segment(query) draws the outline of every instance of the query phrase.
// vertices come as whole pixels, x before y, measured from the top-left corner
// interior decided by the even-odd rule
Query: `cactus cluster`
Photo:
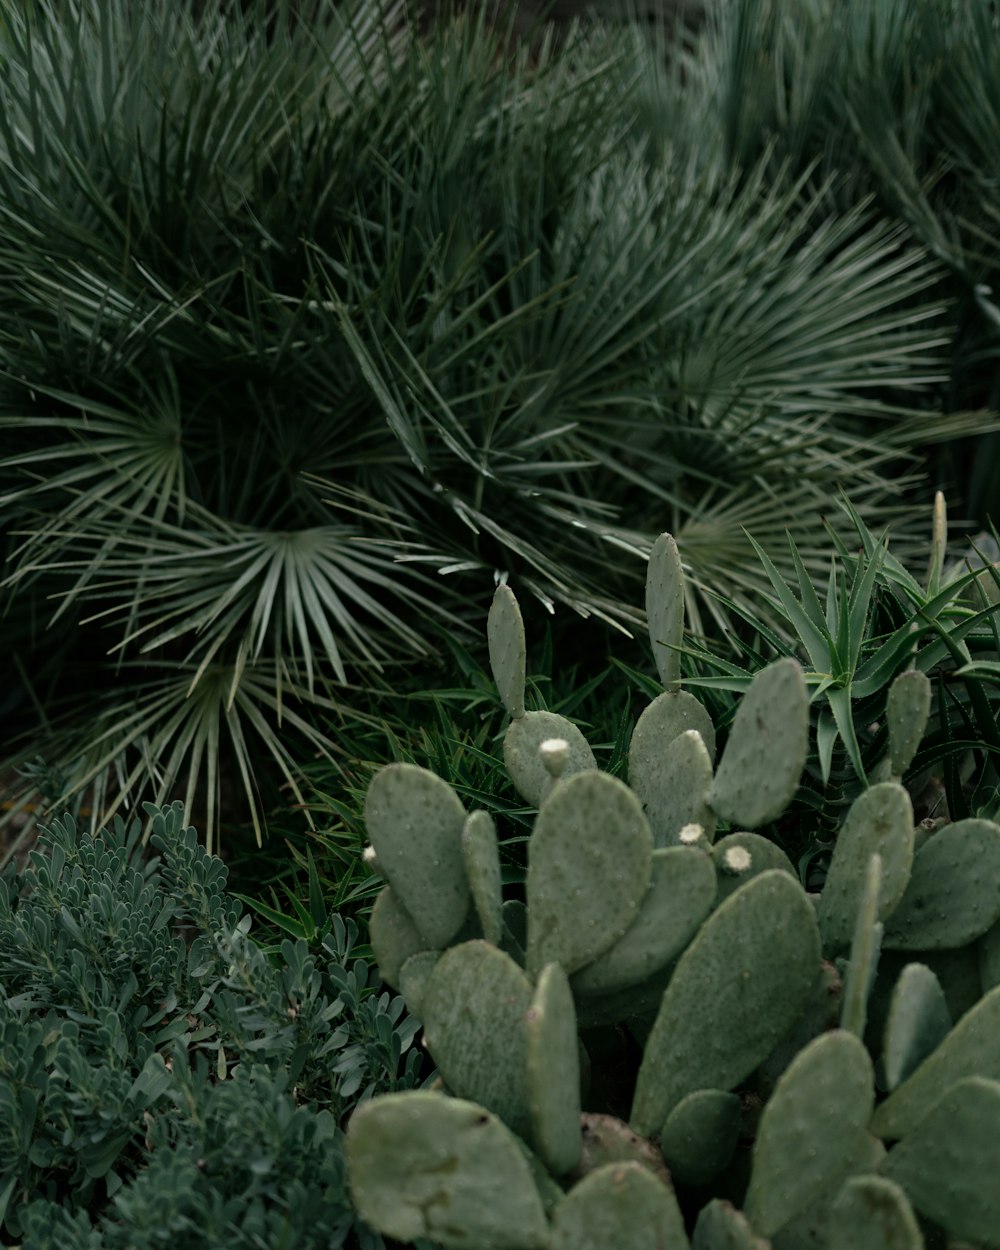
[[[1000,828],[980,818],[916,830],[910,798],[902,784],[930,712],[927,678],[913,669],[899,674],[888,695],[888,754],[881,780],[858,795],[840,830],[822,893],[808,895],[785,854],[757,830],[781,815],[795,794],[808,752],[809,697],[800,667],[786,658],[759,672],[742,700],[716,764],[714,726],[702,703],[679,688],[684,586],[676,544],[663,534],[649,559],[646,612],[663,692],[642,712],[628,754],[628,784],[600,770],[580,730],[554,713],[525,710],[525,635],[516,599],[506,585],[497,589],[488,624],[491,668],[508,714],[503,756],[516,788],[538,811],[529,843],[524,899],[504,899],[496,830],[487,812],[468,813],[447,783],[413,764],[390,764],[374,777],[365,804],[374,862],[387,882],[372,912],[371,941],[380,969],[424,1023],[424,1041],[440,1073],[439,1089],[378,1097],[358,1109],[347,1136],[351,1190],[363,1218],[392,1238],[474,1250],[766,1250],[1000,1245]],[[588,1099],[609,1025],[643,1052],[623,1116],[595,1112]]]

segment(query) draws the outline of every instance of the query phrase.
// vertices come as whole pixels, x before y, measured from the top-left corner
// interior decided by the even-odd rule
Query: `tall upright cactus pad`
[[[985,1247],[1000,1247],[1000,1138],[1000,1082],[972,1076],[948,1088],[932,1111],[890,1152],[882,1170],[885,1175],[900,1184],[918,1212],[946,1228],[951,1235]]]
[[[531,1122],[527,1081],[527,1037],[525,1017],[532,1003],[533,988],[522,970],[503,952],[483,941],[472,941],[448,949],[437,962],[422,994],[425,1043],[450,1091],[490,1109],[524,1140],[530,1138]]]
[[[688,1093],[705,1088],[730,1089],[751,1073],[793,1024],[810,999],[820,967],[820,945],[813,907],[797,882],[778,869],[760,875],[732,895],[712,914],[679,960],[646,1043],[632,1107],[631,1122],[634,1131],[647,1135],[660,1132],[669,1113]]]
[[[947,1089],[967,1077],[980,1076],[1000,1082],[1000,1047],[996,1044],[1000,1033],[1000,986],[986,995],[960,1019],[947,1036],[903,1083],[876,1109],[871,1124],[871,1131],[886,1139],[895,1139],[907,1135],[931,1112]]]
[[[911,764],[926,728],[930,712],[932,692],[930,680],[924,672],[914,669],[899,674],[890,686],[887,698],[887,722],[889,737],[889,755],[892,772],[896,777],[902,777]]]
[[[846,948],[852,938],[869,862],[873,855],[880,855],[882,868],[876,919],[885,920],[902,898],[908,884],[913,861],[913,811],[908,793],[899,783],[889,782],[867,788],[853,803],[838,834],[830,866],[818,907],[818,918],[825,953],[831,957]]]
[[[779,1081],[764,1110],[754,1147],[752,1174],[744,1208],[755,1230],[771,1237],[812,1203],[864,1142],[874,1100],[873,1066],[861,1041],[852,1034],[839,1030],[821,1035],[801,1051]]]
[[[713,906],[716,890],[716,878],[711,858],[699,848],[678,846],[654,850],[652,857],[652,882],[631,925],[616,943],[596,959],[581,969],[573,978],[573,990],[581,994],[605,993],[639,984],[678,956],[694,935]]]
[[[666,1250],[688,1250],[688,1243],[680,1210],[672,1190],[638,1163],[625,1162],[606,1165],[591,1173],[576,1185],[556,1208],[553,1217],[550,1250],[647,1250],[651,1247],[662,1247]]]
[[[844,980],[841,1016],[841,1027],[862,1039],[865,1034],[869,999],[875,979],[881,947],[883,927],[877,918],[883,870],[881,856],[874,854],[869,860],[864,891],[860,898],[854,933]]]
[[[499,854],[495,825],[489,813],[478,810],[469,816],[463,828],[462,839],[463,860],[475,908],[485,940],[499,947],[502,937],[502,887]]]
[[[924,1250],[924,1241],[915,1215],[903,1189],[885,1177],[871,1175],[854,1177],[847,1181],[833,1203],[827,1238],[827,1250]]]
[[[623,936],[635,918],[651,883],[653,843],[649,827],[637,798],[623,783],[605,773],[587,772],[560,783],[540,809],[529,844],[526,895],[528,907],[527,969],[534,976],[549,962],[559,962],[568,975],[594,960]]]
[[[682,567],[676,542],[670,534],[663,533],[656,539],[651,550],[647,568],[646,589],[646,608],[651,647],[659,676],[666,692],[673,693],[679,689],[680,667],[680,654],[677,649],[683,640],[684,616],[684,581]]]
[[[580,1162],[582,1143],[579,1050],[574,1002],[567,978],[559,964],[551,963],[542,970],[526,1020],[528,1089],[534,1144],[539,1156],[553,1174],[561,1175],[571,1172]]]
[[[394,763],[379,770],[370,783],[365,802],[365,823],[382,872],[429,948],[444,948],[461,929],[469,910],[469,888],[464,865],[461,840],[466,814],[461,802],[450,786],[430,771],[408,763]]]
[[[886,923],[884,943],[887,949],[928,951],[965,946],[985,933],[1000,917],[1000,826],[990,821],[972,818],[955,822],[938,831],[916,853],[906,891]]]
[[[347,1134],[346,1151],[350,1188],[359,1213],[374,1229],[405,1243],[423,1237],[455,1250],[478,1250],[487,1245],[497,1250],[541,1250],[548,1245],[548,1228],[543,1205],[521,1146],[508,1129],[482,1106],[434,1093],[412,1092],[381,1097],[362,1104],[352,1118]]]
[[[721,817],[752,830],[780,816],[795,794],[806,759],[808,744],[808,696],[800,665],[788,656],[758,671],[738,706],[727,745],[708,794],[708,801]]]
[[[496,589],[488,617],[487,630],[489,654],[492,672],[502,701],[509,715],[516,720],[525,715],[526,643],[523,622],[518,604],[513,592],[507,585],[500,585]]]

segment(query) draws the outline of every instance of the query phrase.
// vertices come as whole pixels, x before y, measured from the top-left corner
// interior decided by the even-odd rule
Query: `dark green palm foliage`
[[[882,212],[906,224],[908,231],[943,267],[941,291],[953,304],[948,376],[938,401],[946,412],[962,406],[1000,408],[1000,304],[996,296],[1000,274],[1000,169],[994,136],[1000,123],[1000,23],[991,0],[924,0],[913,5],[894,0],[806,0],[793,6],[778,0],[736,0],[716,7],[718,18],[707,37],[715,42],[716,54],[699,62],[708,72],[702,86],[722,111],[726,159],[742,168],[766,156],[774,170],[813,171],[814,186],[830,179],[831,201],[842,208],[874,194]],[[975,458],[950,457],[938,472],[965,473],[969,505],[981,517],[989,512],[1000,437],[995,431]]]
[[[706,609],[725,624],[713,586],[744,606],[761,583],[743,529],[767,541],[790,524],[809,568],[820,558],[824,502],[842,481],[869,522],[893,513],[908,483],[886,477],[925,436],[920,390],[944,375],[942,303],[929,294],[940,270],[862,203],[834,214],[827,189],[765,157],[734,174],[708,118],[719,49],[712,39],[678,50],[637,30],[592,28],[513,52],[476,14],[417,39],[397,3],[328,5],[314,24],[291,20],[288,5],[203,6],[100,0],[0,0],[0,274],[7,300],[0,336],[0,521],[8,531],[11,643],[30,695],[53,710],[46,755],[66,767],[66,798],[89,796],[95,822],[140,796],[188,798],[212,842],[219,809],[244,794],[259,828],[265,771],[295,784],[297,762],[333,746],[316,713],[355,701],[345,682],[371,680],[372,668],[426,651],[424,618],[478,623],[496,569],[510,569],[541,601],[635,624],[649,540],[666,527],[677,535],[696,591],[689,606],[696,629]],[[931,423],[941,439],[982,424],[963,415]],[[52,699],[75,683],[75,701],[62,720]]]

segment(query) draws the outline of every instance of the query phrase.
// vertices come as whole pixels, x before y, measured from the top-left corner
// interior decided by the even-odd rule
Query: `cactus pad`
[[[540,1250],[548,1245],[548,1230],[542,1202],[520,1144],[502,1123],[480,1106],[427,1091],[389,1095],[361,1104],[350,1123],[345,1144],[351,1191],[360,1216],[380,1232],[403,1242],[429,1237],[437,1244],[457,1250],[477,1250],[487,1244],[495,1250]]]
[[[592,752],[581,731],[564,717],[550,711],[533,711],[510,723],[504,736],[503,751],[505,766],[518,793],[532,806],[539,807],[553,784],[541,752],[542,743],[552,739],[563,739],[567,743],[568,751],[562,774],[564,778],[589,770],[596,770],[597,764]]]
[[[370,782],[365,801],[365,822],[382,871],[397,898],[412,919],[427,948],[443,949],[461,929],[469,909],[469,891],[462,854],[461,837],[466,817],[462,803],[449,785],[430,771],[408,763],[394,763],[380,769]]]
[[[422,1011],[423,997],[431,975],[441,956],[441,951],[424,951],[413,955],[403,964],[400,974],[398,987],[410,1012],[422,1019]]]
[[[526,657],[525,633],[520,610],[513,592],[507,585],[499,585],[496,590],[488,616],[487,631],[490,665],[501,699],[509,715],[516,720],[524,716]]]
[[[527,1141],[531,1128],[527,1086],[527,1037],[525,1016],[532,1002],[532,986],[522,970],[503,952],[483,941],[471,941],[447,950],[437,963],[422,994],[422,1015],[425,1028],[424,1039],[448,1089],[460,1097],[475,1101],[501,1117],[513,1131]]]
[[[843,1187],[832,1205],[827,1238],[828,1250],[924,1250],[924,1241],[916,1218],[904,1191],[892,1181],[880,1176],[869,1175],[850,1178]]]
[[[652,883],[641,904],[638,914],[624,935],[608,950],[573,976],[573,990],[581,994],[596,994],[637,985],[678,956],[694,935],[714,904],[716,891],[716,878],[711,858],[700,849],[678,846],[655,850],[652,857]]]
[[[837,1029],[814,1040],[794,1060],[779,1081],[764,1110],[753,1151],[753,1170],[744,1208],[755,1230],[771,1237],[796,1216],[807,1209],[863,1143],[874,1100],[873,1070],[867,1051],[855,1035]]]
[[[910,765],[925,731],[930,713],[932,691],[930,681],[924,672],[914,669],[899,674],[891,684],[887,697],[887,721],[889,736],[889,754],[892,771],[895,776],[901,777]]]
[[[463,860],[475,908],[486,940],[496,946],[500,945],[502,934],[502,893],[498,843],[494,822],[486,811],[478,811],[471,814],[465,822],[462,835]]]
[[[720,1090],[698,1090],[684,1098],[668,1116],[661,1135],[661,1151],[673,1177],[683,1185],[703,1186],[725,1169],[733,1156],[741,1124],[741,1104],[738,1095]]]
[[[688,1243],[681,1214],[671,1188],[636,1162],[606,1164],[578,1183],[555,1209],[553,1217],[550,1250],[648,1250],[652,1246],[668,1247],[672,1250],[687,1250]]]
[[[721,817],[739,825],[755,829],[780,815],[794,796],[806,759],[808,740],[808,697],[801,667],[793,658],[782,658],[758,672],[740,702],[730,732],[729,739],[708,795],[709,803]]]
[[[641,801],[653,833],[655,846],[661,847],[677,845],[679,831],[688,824],[700,824],[709,843],[714,833],[716,818],[706,799],[712,780],[712,762],[700,733],[693,728],[676,735],[671,742],[661,745],[656,756],[646,756],[630,766],[630,783]]]
[[[770,1250],[770,1243],[756,1236],[749,1222],[743,1214],[726,1201],[716,1198],[703,1207],[696,1223],[691,1244],[691,1250]]]
[[[560,965],[552,963],[543,968],[526,1020],[528,1089],[534,1144],[540,1158],[554,1175],[562,1175],[579,1166],[582,1146],[579,1054],[574,1004],[568,981]]]
[[[534,976],[549,962],[558,961],[569,974],[591,962],[621,938],[634,920],[651,883],[652,837],[637,797],[621,782],[596,770],[561,781],[540,810],[529,842],[526,893],[528,907],[527,970]]]
[[[717,871],[717,902],[721,902],[737,889],[765,871],[775,869],[784,871],[798,882],[798,876],[788,856],[772,841],[754,833],[741,831],[724,836],[712,848],[712,855]]]
[[[666,691],[671,693],[677,690],[680,674],[680,653],[675,649],[683,641],[684,609],[684,578],[676,542],[670,534],[664,533],[657,538],[651,550],[647,567],[646,588],[646,610],[651,646],[659,677]]]
[[[377,897],[370,918],[370,938],[373,952],[382,979],[390,985],[401,989],[401,971],[404,964],[415,954],[427,950],[427,944],[390,886],[384,886]]]
[[[884,1071],[888,1088],[893,1091],[935,1050],[951,1030],[951,1019],[944,993],[936,976],[925,964],[911,963],[904,968],[893,990],[885,1029],[884,1052]]]
[[[782,871],[772,870],[757,877],[725,901],[708,919],[676,965],[645,1047],[632,1109],[631,1124],[636,1133],[651,1134],[660,1130],[668,1114],[688,1093],[705,1088],[730,1089],[753,1071],[794,1023],[812,996],[820,964],[819,938],[813,907],[798,883]]]

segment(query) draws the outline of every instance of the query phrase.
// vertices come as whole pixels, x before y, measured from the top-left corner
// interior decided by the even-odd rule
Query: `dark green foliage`
[[[335,916],[318,947],[286,940],[272,959],[249,937],[250,919],[226,892],[226,868],[199,845],[179,806],[149,812],[156,856],[145,858],[139,821],[121,822],[94,838],[66,817],[42,835],[23,873],[9,866],[0,882],[0,1199],[8,1231],[29,1246],[258,1246],[262,1244],[341,1245],[357,1233],[365,1246],[381,1243],[358,1225],[346,1191],[340,1124],[353,1105],[377,1092],[413,1087],[420,1077],[421,1057],[412,1046],[418,1023],[404,1014],[402,999],[379,992],[376,973],[351,955],[358,929]]]

